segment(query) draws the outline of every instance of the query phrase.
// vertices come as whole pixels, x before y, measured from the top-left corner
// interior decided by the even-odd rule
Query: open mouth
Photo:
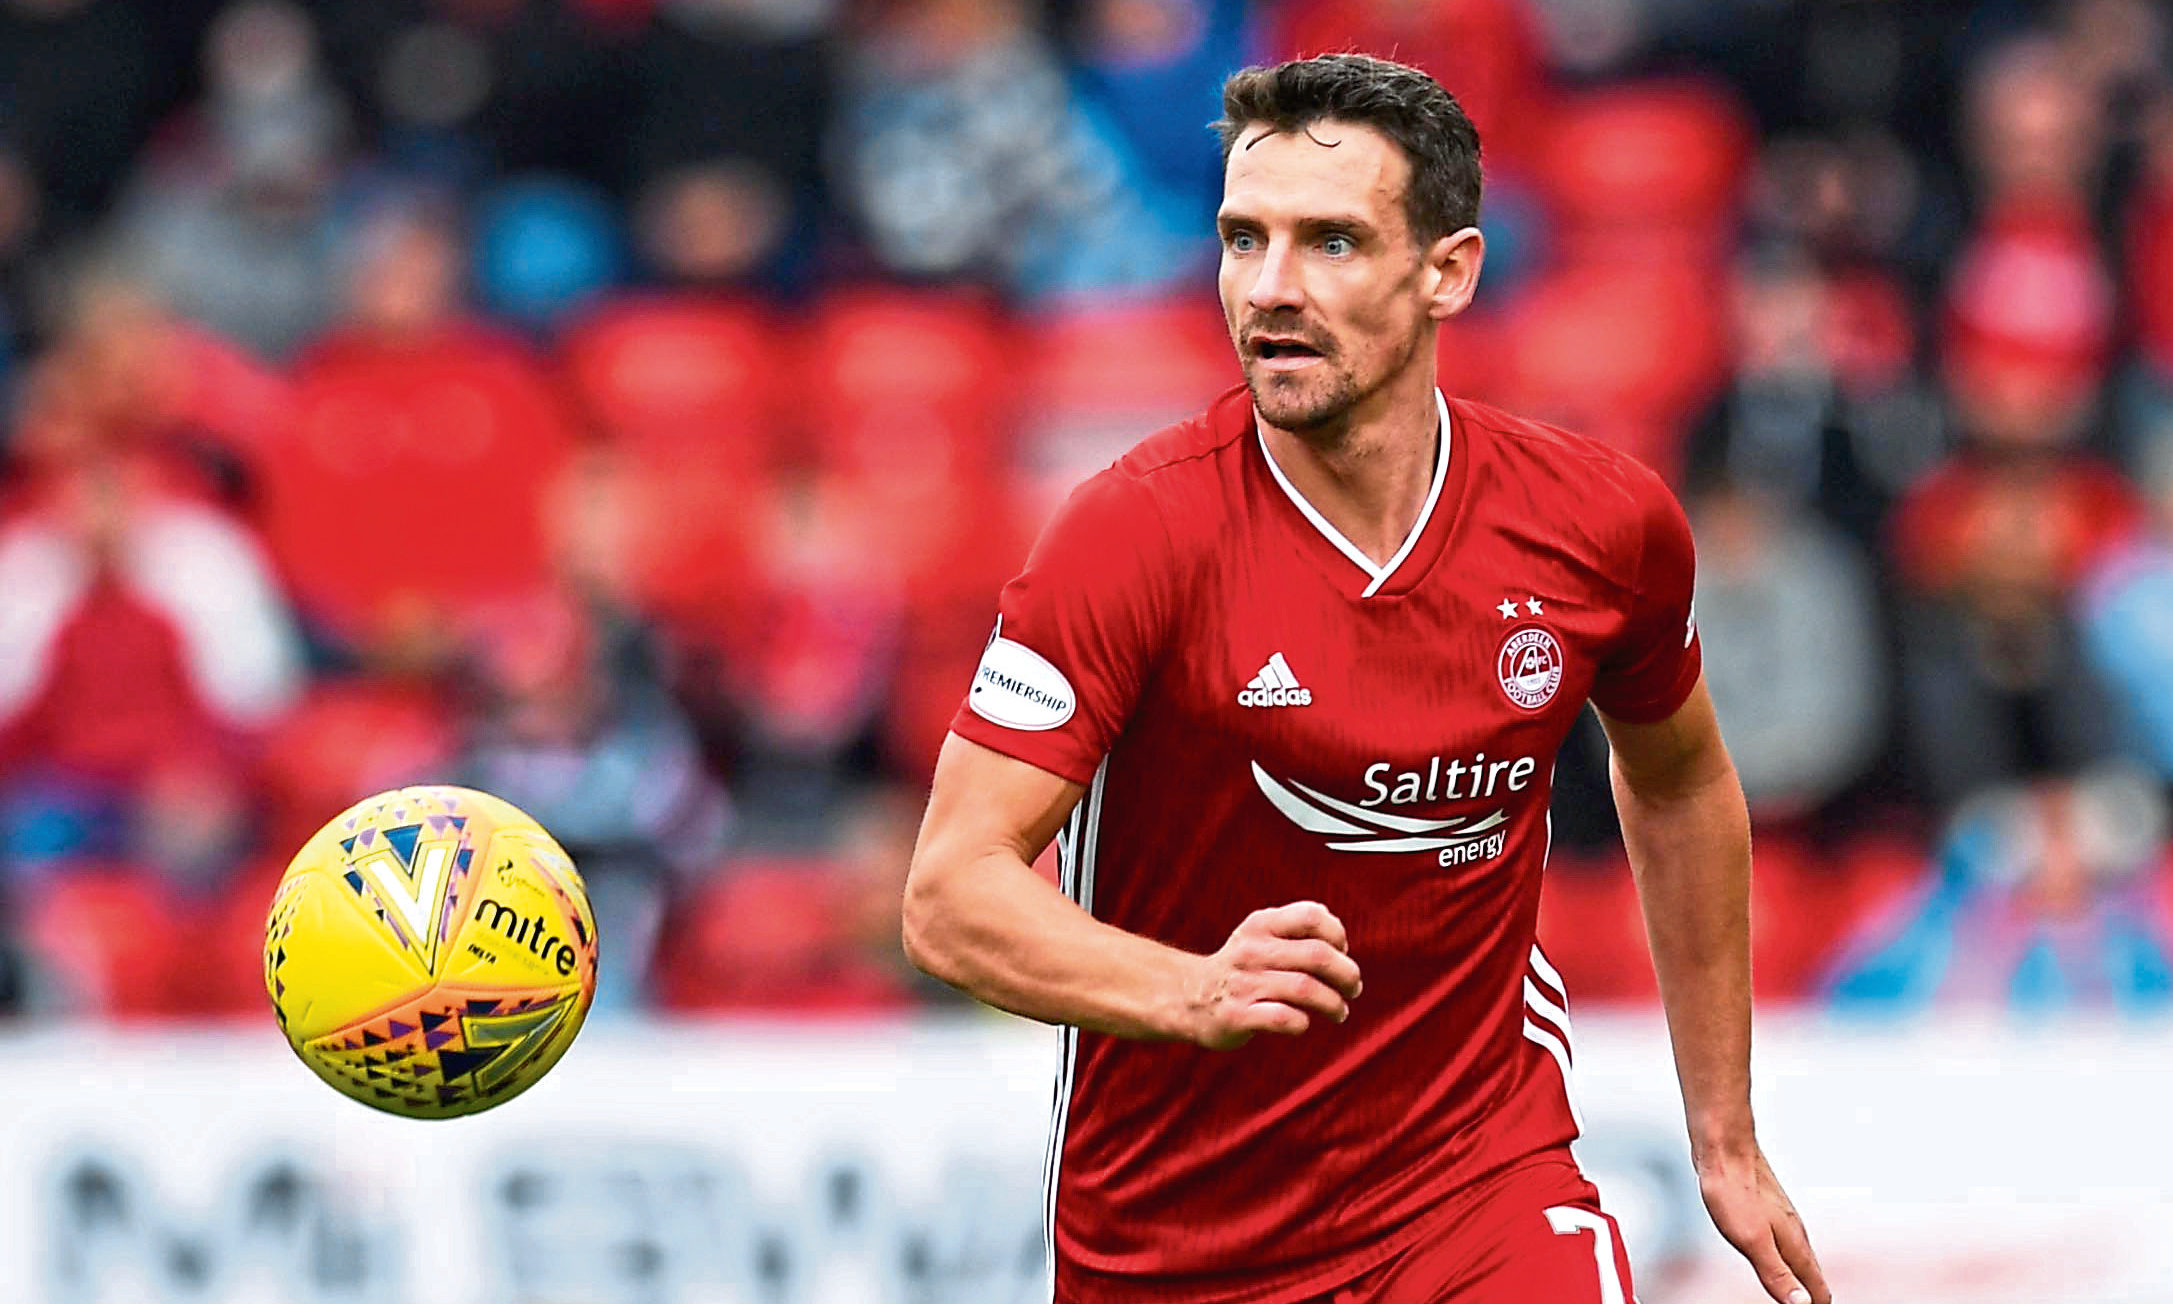
[[[1255,356],[1264,361],[1317,359],[1323,356],[1320,350],[1301,341],[1285,339],[1262,339],[1254,340],[1253,349]]]

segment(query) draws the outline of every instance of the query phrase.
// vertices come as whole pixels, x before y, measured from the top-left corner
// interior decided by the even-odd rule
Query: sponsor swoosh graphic
[[[1462,844],[1477,840],[1496,827],[1508,821],[1504,812],[1495,812],[1479,822],[1450,836],[1377,839],[1365,842],[1328,843],[1330,849],[1345,851],[1371,851],[1378,852],[1435,850]]]
[[[1375,811],[1334,799],[1293,780],[1287,787],[1256,762],[1250,763],[1258,787],[1274,807],[1301,829],[1323,835],[1366,840],[1330,842],[1328,848],[1339,851],[1394,852],[1437,850],[1472,841],[1509,821],[1505,812],[1498,810],[1469,826],[1464,816],[1443,820],[1427,820]],[[1392,833],[1437,835],[1392,837]]]
[[[1445,820],[1429,820],[1401,816],[1357,806],[1334,799],[1293,780],[1290,785],[1316,802],[1334,811],[1395,831],[1414,834],[1439,832],[1452,829],[1466,821],[1462,818],[1453,818]]]
[[[1263,769],[1257,762],[1252,762],[1252,770],[1257,784],[1270,803],[1300,828],[1313,833],[1349,836],[1365,836],[1377,834],[1380,830],[1352,824],[1310,805],[1292,793]]]

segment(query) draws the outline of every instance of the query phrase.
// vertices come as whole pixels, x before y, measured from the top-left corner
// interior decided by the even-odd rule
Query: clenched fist
[[[1344,925],[1324,906],[1311,901],[1257,910],[1238,925],[1222,948],[1203,959],[1187,1001],[1190,1040],[1208,1049],[1225,1050],[1241,1046],[1259,1032],[1296,1035],[1307,1031],[1316,1016],[1342,1023],[1363,986],[1358,966],[1349,955]]]

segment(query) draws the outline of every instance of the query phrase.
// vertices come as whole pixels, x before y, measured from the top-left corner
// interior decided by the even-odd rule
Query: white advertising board
[[[1041,1171],[1055,1043],[1049,1030],[989,1017],[956,1023],[596,1025],[528,1096],[472,1119],[420,1124],[380,1115],[337,1096],[298,1065],[270,1027],[43,1031],[0,1037],[0,1301],[267,1304],[1017,1304],[1046,1298],[1040,1253]],[[2173,1026],[1837,1028],[1814,1019],[1765,1016],[1760,1023],[1758,1107],[1768,1150],[1806,1216],[1842,1301],[1858,1304],[2173,1304]],[[1750,1304],[1762,1292],[1704,1222],[1690,1177],[1665,1036],[1653,1016],[1578,1017],[1577,1090],[1590,1132],[1580,1150],[1631,1243],[1643,1304]]]

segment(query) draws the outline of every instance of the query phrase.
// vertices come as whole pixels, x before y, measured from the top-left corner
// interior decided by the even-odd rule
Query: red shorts
[[[1600,1211],[1596,1192],[1565,1148],[1535,1154],[1451,1196],[1396,1235],[1412,1237],[1408,1244],[1334,1289],[1309,1288],[1305,1293],[1250,1293],[1242,1298],[1262,1304],[1634,1304],[1628,1261],[1614,1220]],[[1059,1267],[1058,1303],[1164,1300],[1199,1293],[1158,1289],[1154,1282],[1091,1274],[1093,1287]]]
[[[1317,1297],[1313,1304],[1635,1304],[1628,1256],[1613,1218],[1600,1211],[1596,1191],[1564,1152],[1554,1152],[1533,1157],[1462,1196],[1420,1240],[1346,1285]]]

